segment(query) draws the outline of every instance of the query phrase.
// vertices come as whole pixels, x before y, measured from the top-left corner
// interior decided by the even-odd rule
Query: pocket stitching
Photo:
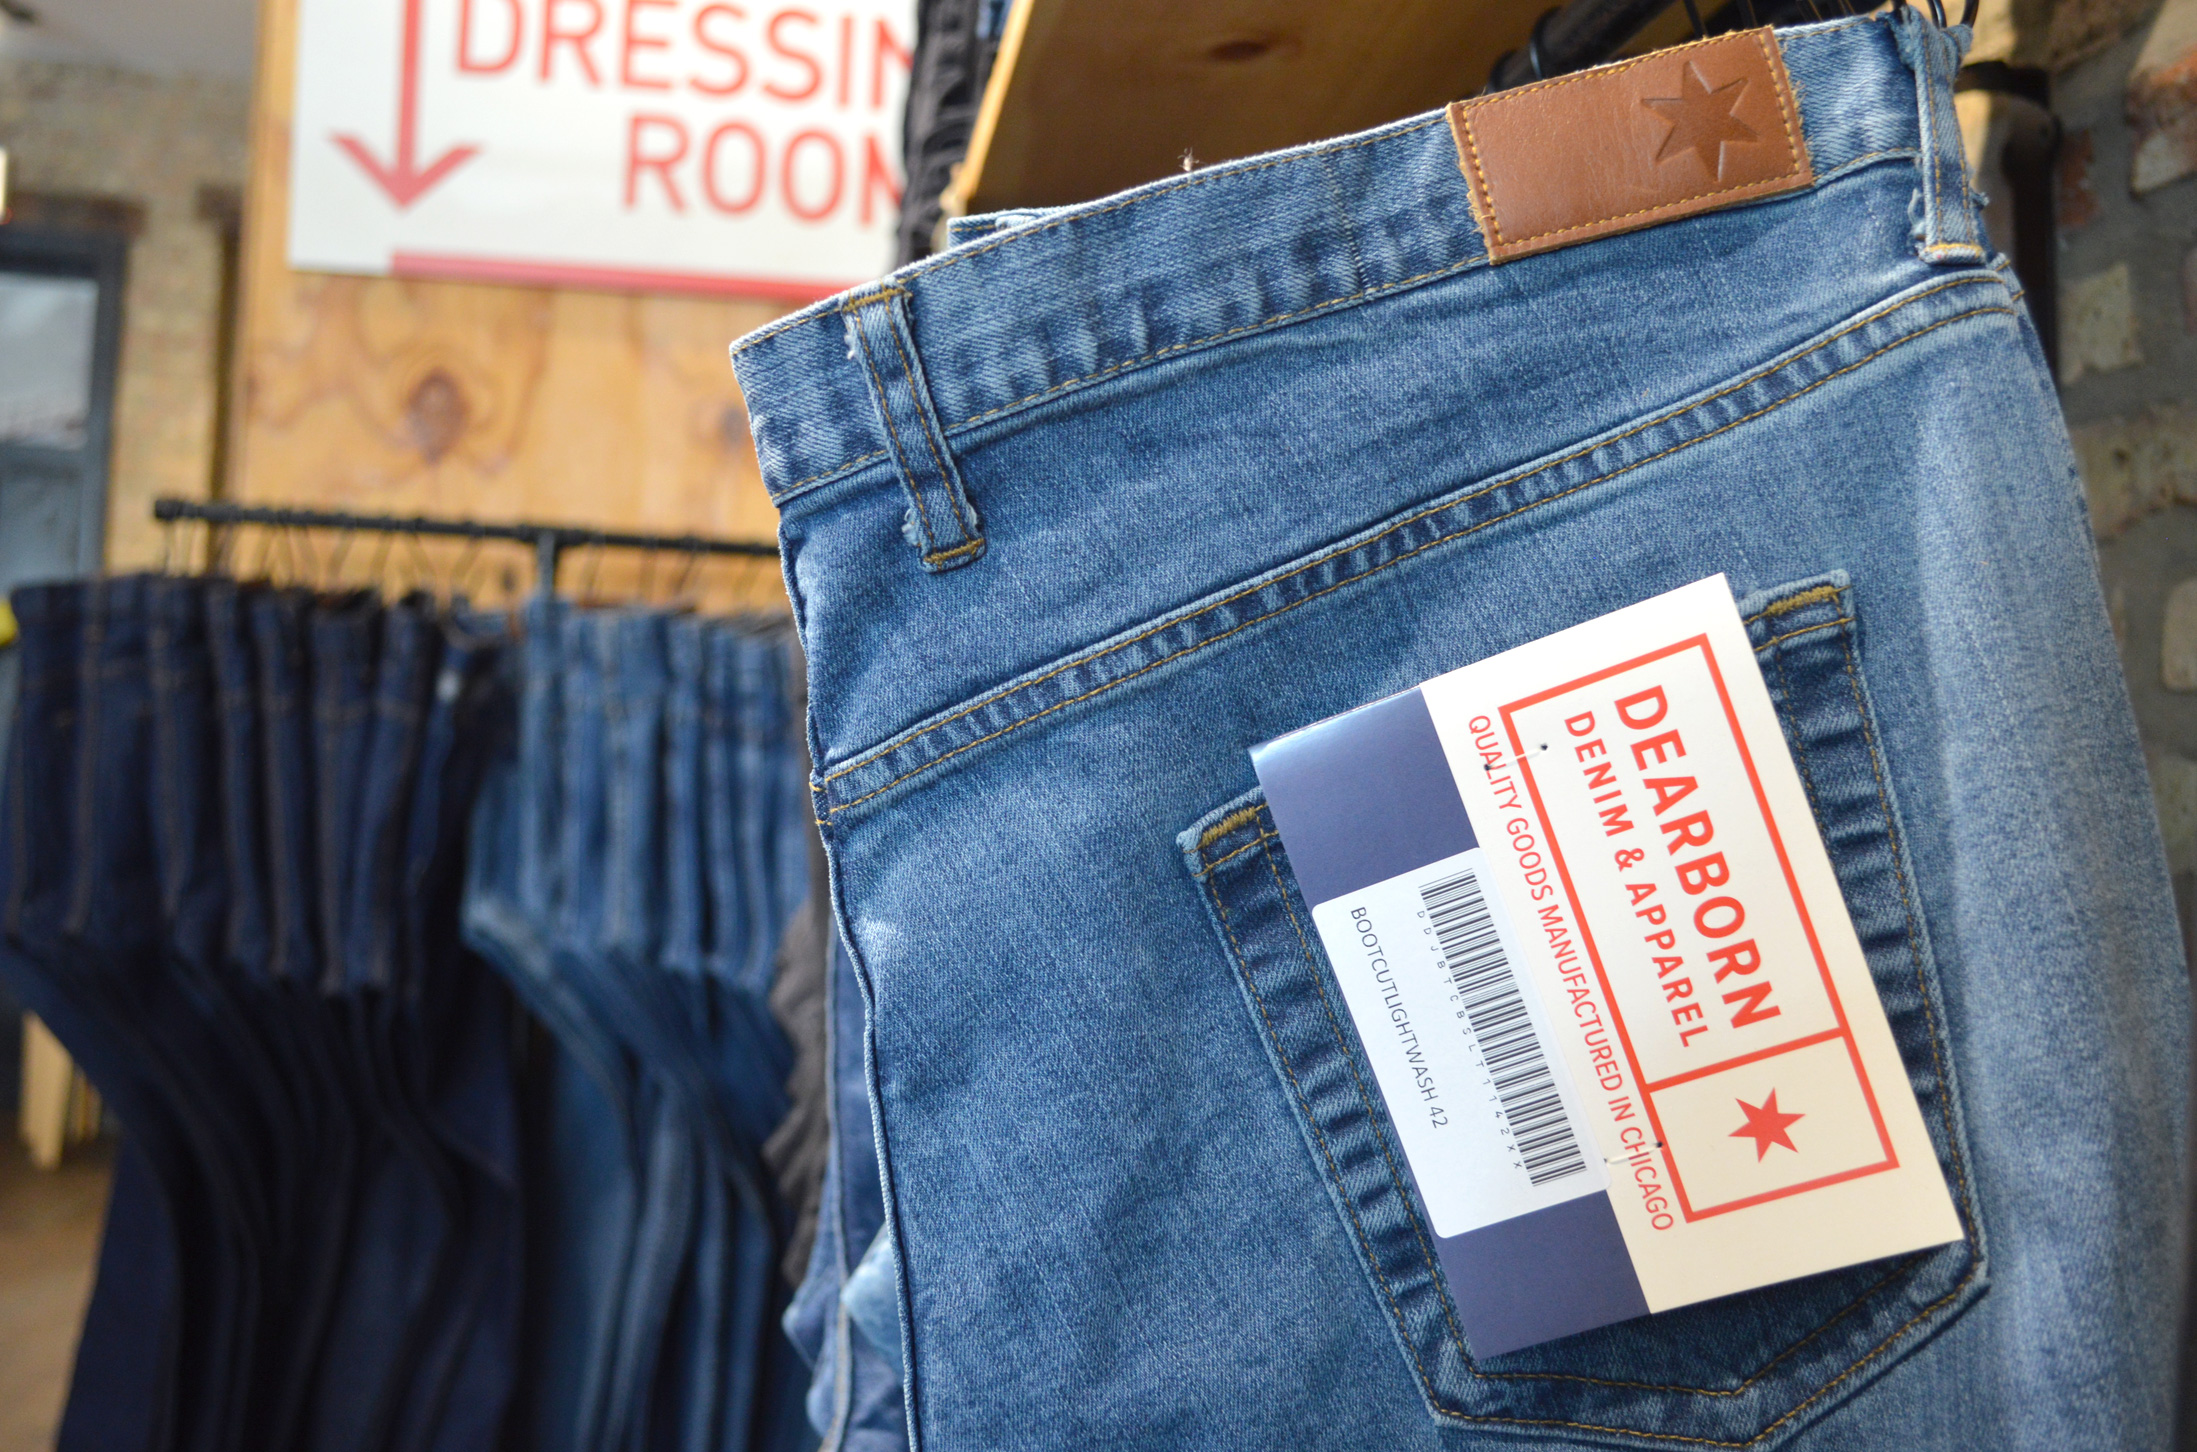
[[[1735,1448],[1757,1445],[1888,1351],[1913,1328],[1962,1295],[1980,1274],[1981,1264],[1964,1164],[1954,1133],[1950,1102],[1951,1087],[1938,1041],[1940,1025],[1928,991],[1912,896],[1900,847],[1900,836],[1885,789],[1878,739],[1860,689],[1851,638],[1840,639],[1844,666],[1871,768],[1887,844],[1893,848],[1892,873],[1900,894],[1908,949],[1922,1003],[1941,1100],[1938,1116],[1947,1133],[1947,1151],[1955,1174],[1970,1263],[1963,1276],[1948,1292],[1921,1308],[1845,1368],[1747,1440],[1734,1441],[1552,1419],[1529,1419],[1463,1412],[1444,1405],[1429,1380],[1426,1367],[1406,1328],[1404,1339],[1415,1370],[1438,1414],[1465,1421],[1572,1428],[1663,1441]],[[1700,1388],[1625,1381],[1555,1372],[1483,1372],[1465,1351],[1465,1366],[1476,1380],[1519,1380],[1584,1383],[1623,1389],[1727,1398],[1745,1393],[1787,1359],[1854,1312],[1893,1281],[1912,1272],[1924,1257],[1909,1257],[1732,1389]],[[1279,838],[1277,832],[1263,827],[1251,842],[1205,864],[1207,890],[1228,935],[1231,949],[1277,1051],[1282,1047],[1211,874],[1213,869]],[[1340,1045],[1348,1052],[1311,951],[1270,849],[1266,860]],[[1279,1055],[1306,1121],[1313,1129],[1339,1190],[1344,1183],[1322,1130],[1314,1120],[1286,1052]],[[1360,1245],[1374,1265],[1385,1298],[1400,1324],[1404,1318],[1345,1189],[1343,1198]],[[1774,636],[1756,648],[1757,654],[1796,637],[1854,625],[1852,613]],[[1828,598],[1808,593],[1772,605],[1747,618],[1751,622]],[[1261,815],[1255,807],[1215,826],[1200,847]],[[1403,1189],[1385,1135],[1379,1138],[1394,1185]],[[1805,747],[1795,746],[1804,783],[1814,806],[1814,792],[1805,769]],[[1454,1311],[1438,1278],[1437,1287],[1454,1332]],[[1363,1102],[1365,1090],[1353,1057],[1348,1063]],[[1420,1217],[1414,1212],[1414,1235],[1427,1255]],[[1786,663],[1781,652],[1777,661],[1782,680]]]
[[[1892,1281],[1914,1269],[1916,1258],[1908,1257],[1878,1281],[1865,1288],[1855,1299],[1831,1314],[1817,1326],[1749,1374],[1738,1386],[1730,1388],[1703,1388],[1671,1384],[1646,1383],[1557,1372],[1487,1372],[1480,1369],[1466,1346],[1454,1319],[1454,1307],[1437,1274],[1437,1289],[1466,1368],[1476,1379],[1494,1381],[1498,1380],[1571,1382],[1625,1389],[1729,1398],[1744,1394],[1782,1363],[1851,1314]],[[1207,891],[1214,903],[1246,985],[1250,989],[1298,1102],[1320,1143],[1338,1189],[1343,1189],[1343,1178],[1328,1146],[1325,1133],[1317,1123],[1304,1096],[1293,1066],[1274,1029],[1271,1017],[1252,977],[1252,972],[1212,876],[1213,870],[1249,852],[1265,848],[1267,843],[1278,840],[1279,833],[1263,827],[1252,840],[1221,857],[1205,863]],[[1296,932],[1309,969],[1339,1046],[1343,1048],[1362,1103],[1368,1102],[1363,1083],[1354,1057],[1348,1057],[1348,1045],[1333,1014],[1332,1004],[1326,993],[1318,959],[1313,956],[1299,920],[1288,900],[1288,888],[1268,848],[1266,859],[1284,910]],[[1348,1191],[1344,1188],[1343,1196],[1353,1229],[1380,1279],[1383,1293],[1401,1324],[1403,1315],[1354,1209],[1348,1205]],[[1383,1134],[1379,1138],[1384,1159],[1389,1165],[1392,1183],[1409,1204],[1409,1199],[1386,1138]],[[1220,824],[1208,836],[1208,840],[1226,835],[1226,829],[1257,817],[1262,809],[1253,808]],[[1423,1258],[1429,1257],[1418,1215],[1413,1213],[1413,1232],[1420,1245]],[[1409,1353],[1424,1385],[1427,1381],[1426,1369],[1414,1345]],[[1448,1413],[1476,1420],[1517,1420],[1460,1412]],[[1429,1397],[1440,1408],[1439,1394],[1430,1384],[1425,1386]],[[1746,1443],[1710,1443],[1714,1445],[1744,1446]],[[1765,1435],[1778,1424],[1773,1424],[1760,1435]],[[1839,1379],[1852,1373],[1851,1366]],[[1584,1426],[1588,1424],[1561,1423],[1565,1425]],[[1410,1342],[1407,1326],[1405,1340]],[[1369,1123],[1374,1119],[1369,1109]],[[1637,1435],[1672,1435],[1641,1433]],[[1628,1429],[1602,1429],[1620,1431]]]
[[[1463,1412],[1444,1405],[1428,1377],[1425,1365],[1407,1332],[1403,1340],[1421,1384],[1438,1415],[1465,1422],[1533,1427],[1552,1427],[1611,1434],[1654,1441],[1737,1449],[1759,1444],[1879,1356],[1921,1321],[1958,1296],[1975,1276],[1973,1265],[1968,1275],[1948,1293],[1923,1308],[1839,1374],[1753,1436],[1742,1441],[1647,1431],[1641,1429],[1550,1418],[1527,1418]],[[1207,865],[1206,890],[1215,907],[1246,985],[1250,988],[1271,1040],[1279,1051],[1270,1016],[1252,978],[1249,967],[1210,869],[1278,838],[1278,833],[1263,829],[1252,842]],[[1305,1113],[1305,1123],[1310,1124],[1339,1187],[1341,1178],[1325,1136],[1311,1116],[1298,1079],[1285,1053],[1280,1056],[1294,1096]],[[1374,1263],[1384,1297],[1400,1322],[1403,1316],[1385,1275],[1381,1273],[1356,1212],[1344,1194],[1346,1210],[1361,1246]],[[1557,1374],[1536,1379],[1584,1381],[1640,1390],[1695,1390],[1686,1388],[1665,1388]],[[1481,1373],[1467,1359],[1467,1366],[1477,1378],[1522,1377],[1536,1374],[1516,1373]],[[1287,907],[1286,885],[1280,883],[1278,870],[1269,856],[1269,865],[1284,893],[1284,905],[1294,923],[1295,913]]]
[[[1392,1181],[1407,1209],[1412,1209],[1411,1198],[1386,1135],[1379,1133],[1379,1118],[1372,1112],[1373,1104],[1332,1005],[1316,957],[1290,902],[1287,888],[1270,849],[1263,855],[1293,928],[1339,1049],[1343,1054],[1362,1103],[1367,1107],[1369,1124],[1373,1127]],[[1431,1247],[1427,1245],[1420,1216],[1414,1210],[1411,1216],[1412,1232],[1420,1247],[1422,1258],[1431,1274],[1456,1345],[1469,1369],[1473,1361],[1455,1318],[1454,1307],[1442,1281]]]
[[[1440,1400],[1409,1330],[1379,1258],[1372,1246],[1351,1200],[1326,1135],[1311,1110],[1289,1057],[1284,1049],[1231,922],[1210,869],[1278,837],[1278,833],[1263,828],[1252,842],[1209,865],[1204,884],[1225,932],[1245,986],[1249,990],[1288,1080],[1305,1124],[1311,1128],[1328,1168],[1364,1257],[1373,1268],[1384,1298],[1404,1334],[1401,1338],[1420,1380],[1422,1389],[1431,1402],[1440,1408]],[[1275,874],[1279,886],[1278,869]]]
[[[1908,883],[1898,831],[1886,790],[1877,741],[1860,683],[1850,630],[1839,638],[1848,681],[1866,747],[1888,842],[1893,849],[1892,874],[1899,888],[1909,952],[1925,1020],[1941,1099],[1940,1117],[1947,1135],[1947,1148],[1956,1178],[1964,1229],[1971,1238],[1977,1236],[1966,1177],[1951,1113],[1952,1083],[1939,1048],[1940,1028],[1923,973],[1923,955],[1917,933],[1917,915]],[[1972,1264],[1966,1280],[1972,1279],[1981,1260],[1976,1248],[1971,1248]],[[1841,621],[1850,625],[1853,617],[1848,613]]]

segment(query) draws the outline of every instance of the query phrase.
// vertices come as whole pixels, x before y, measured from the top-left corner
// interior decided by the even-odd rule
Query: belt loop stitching
[[[1968,186],[1966,157],[1949,85],[1969,42],[1963,28],[1941,29],[1904,3],[1891,12],[1898,54],[1916,77],[1917,117],[1923,155],[1918,171],[1921,214],[1914,225],[1918,256],[1932,263],[1977,263],[1985,260]]]
[[[917,548],[923,568],[934,573],[969,564],[982,555],[986,543],[979,518],[954,463],[908,327],[906,289],[887,287],[850,297],[840,308],[849,336],[849,357],[858,356],[867,376],[884,440],[909,499],[910,543]],[[905,389],[907,403],[895,409],[894,388]],[[872,331],[885,332],[893,345],[890,354]],[[943,494],[944,511],[934,511],[933,493]],[[908,436],[912,433],[922,441],[920,452]],[[929,470],[920,462],[927,454]]]

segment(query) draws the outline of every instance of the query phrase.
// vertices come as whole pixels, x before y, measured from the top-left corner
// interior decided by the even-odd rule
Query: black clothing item
[[[965,155],[996,54],[1006,5],[1000,0],[920,0],[904,123],[903,148],[905,181],[895,265],[903,265],[930,254],[942,245],[940,195]]]

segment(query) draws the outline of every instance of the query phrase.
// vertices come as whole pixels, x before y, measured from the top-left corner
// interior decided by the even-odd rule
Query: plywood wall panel
[[[725,349],[730,340],[786,311],[778,302],[590,292],[295,272],[285,264],[291,99],[297,0],[263,0],[260,63],[255,96],[229,498],[239,502],[541,521],[769,540],[776,518],[762,487]],[[591,575],[602,594],[637,587],[645,568],[659,587],[679,574],[678,561],[575,560],[568,582]],[[709,566],[699,572],[718,604],[735,594],[762,604],[779,590],[770,568]],[[388,571],[456,568],[454,549],[429,547],[425,566],[410,548],[396,552]],[[476,576],[499,583],[509,566],[524,584],[524,560],[507,551]],[[353,582],[377,552],[362,543],[343,556]],[[307,556],[325,569],[332,545],[317,539]],[[279,572],[291,554],[278,544],[273,556]]]

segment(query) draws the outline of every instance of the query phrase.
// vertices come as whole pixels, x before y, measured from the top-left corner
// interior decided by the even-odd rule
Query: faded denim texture
[[[2188,997],[2165,871],[2059,409],[2009,267],[1977,242],[1948,88],[1964,37],[1907,12],[1780,32],[1818,182],[1810,190],[1490,268],[1441,117],[1205,170],[1082,207],[971,224],[956,248],[735,345],[809,666],[814,797],[866,1016],[865,1060],[899,1287],[911,1443],[918,1448],[1456,1448],[1484,1446],[2141,1449],[2166,1444],[2178,1280]],[[1741,601],[1968,1233],[1961,1244],[1480,1359],[1459,1334],[1391,1133],[1282,852],[1263,823],[1247,748],[1473,661],[1721,570]]]

